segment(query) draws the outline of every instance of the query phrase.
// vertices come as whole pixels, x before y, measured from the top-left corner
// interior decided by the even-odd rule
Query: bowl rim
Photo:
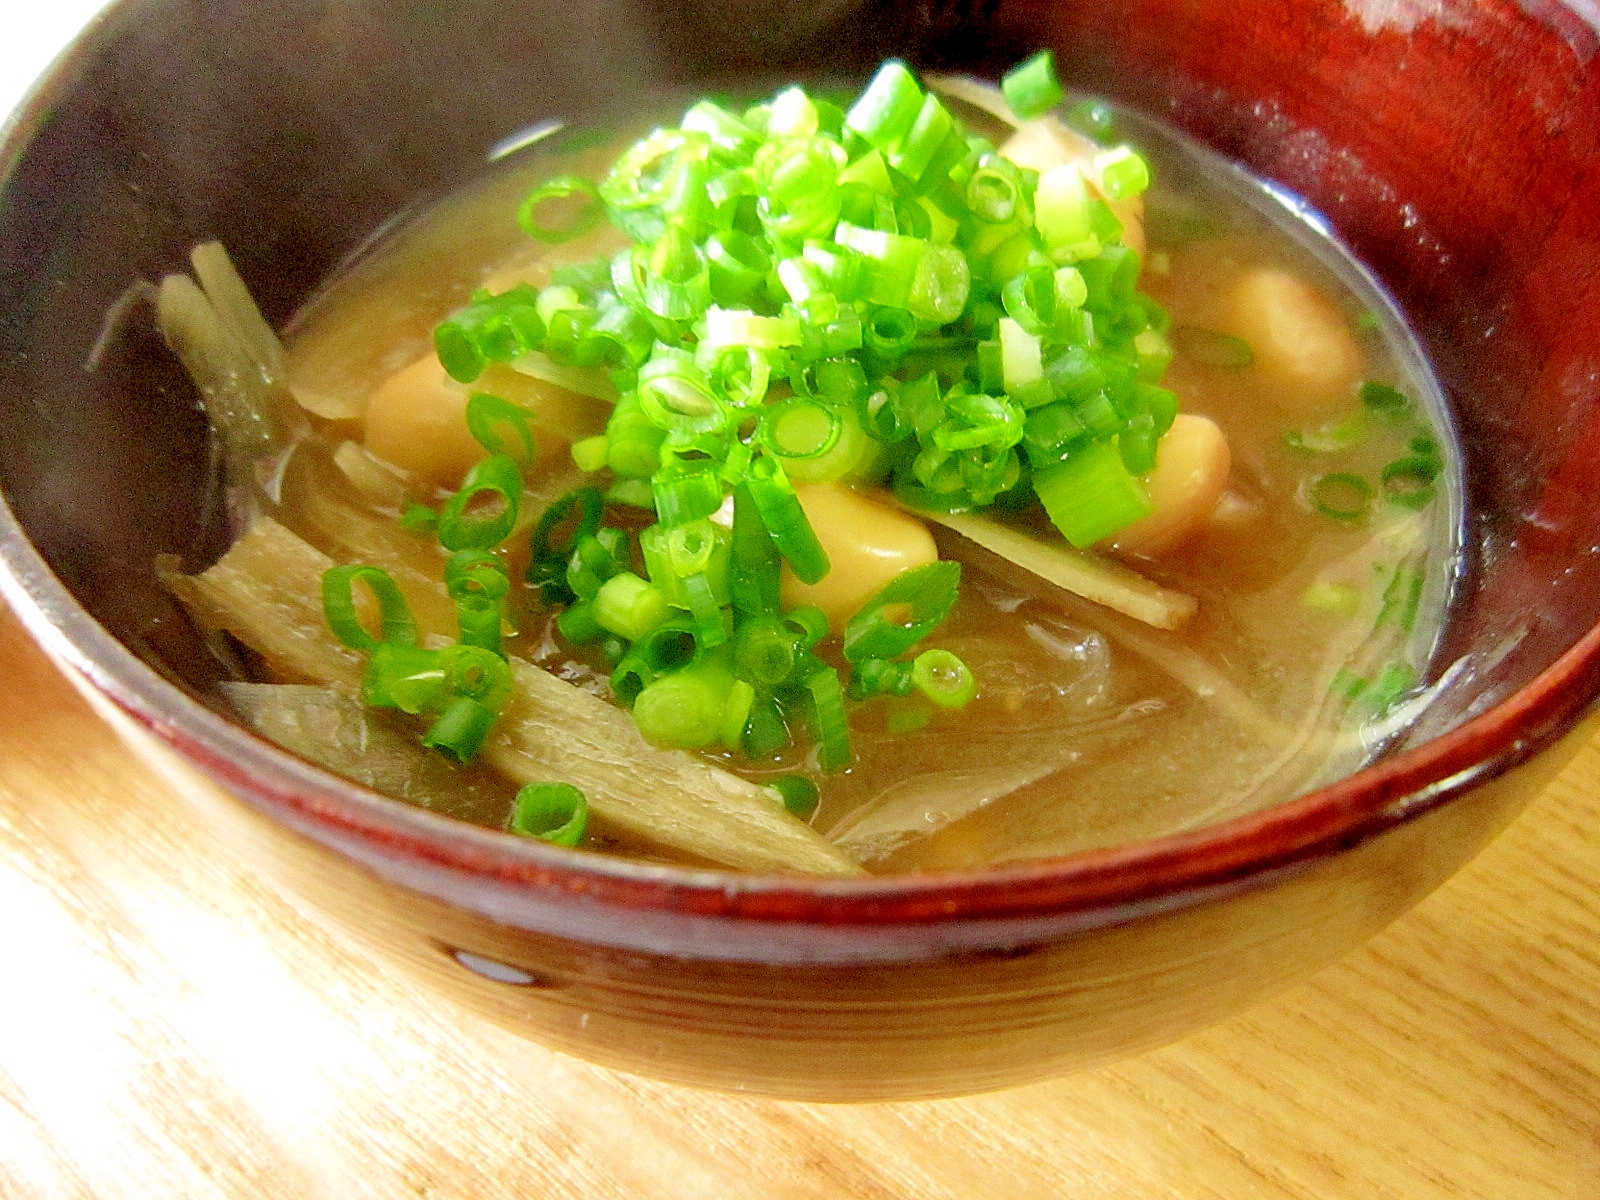
[[[1256,812],[1193,830],[1123,845],[988,867],[860,877],[767,873],[671,866],[558,847],[445,817],[344,779],[278,747],[207,707],[112,636],[55,575],[0,490],[0,593],[32,637],[54,659],[151,734],[243,800],[347,853],[352,843],[422,867],[493,882],[535,898],[563,894],[622,908],[847,929],[1079,914],[1114,921],[1157,904],[1192,902],[1221,888],[1247,886],[1297,864],[1346,851],[1462,795],[1538,754],[1575,726],[1600,696],[1600,622],[1514,693],[1444,733],[1327,785]],[[0,124],[0,183],[7,179],[27,137],[71,79],[100,28],[136,9],[140,0],[111,0],[57,57]]]

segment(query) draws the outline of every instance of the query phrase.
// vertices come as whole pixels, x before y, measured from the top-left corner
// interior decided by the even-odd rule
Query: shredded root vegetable
[[[1047,542],[1029,533],[979,515],[918,511],[918,515],[955,533],[1045,581],[1071,593],[1159,629],[1178,630],[1198,610],[1195,597],[1162,586],[1122,564],[1066,544]]]
[[[283,348],[220,243],[196,245],[190,255],[199,283],[187,274],[170,274],[153,290],[157,326],[198,389],[213,437],[212,454],[220,461],[225,485],[222,495],[234,525],[242,525],[257,513],[263,501],[278,501],[283,473],[304,430],[285,384]]]
[[[286,378],[284,349],[275,332],[259,310],[254,298],[220,242],[208,242],[196,245],[191,252],[190,258],[194,273],[218,318],[258,367],[263,377],[276,384]]]
[[[421,745],[414,732],[386,719],[384,713],[368,708],[357,698],[331,686],[226,682],[220,687],[234,709],[259,735],[344,777],[409,803],[488,824],[502,823],[511,807],[513,790],[509,782],[485,769],[461,769]]]
[[[561,779],[585,791],[593,814],[615,829],[694,857],[743,870],[848,874],[862,871],[853,860],[787,812],[777,794],[683,752],[656,749],[644,742],[627,713],[519,659],[512,660],[515,691],[484,751],[484,760],[516,783]],[[259,517],[212,568],[193,576],[166,574],[167,583],[201,623],[230,633],[261,656],[278,676],[334,686],[355,695],[363,672],[361,656],[338,643],[323,619],[320,590],[322,574],[337,563],[274,521]]]

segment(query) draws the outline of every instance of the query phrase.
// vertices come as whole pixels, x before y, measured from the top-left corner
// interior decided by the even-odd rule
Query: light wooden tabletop
[[[1589,746],[1520,821],[1454,881],[1376,939],[1308,982],[1223,1025],[1131,1062],[1051,1083],[969,1099],[851,1107],[789,1104],[698,1092],[606,1072],[513,1038],[439,1003],[321,930],[217,844],[88,711],[7,614],[0,619],[0,1053],[0,1196],[7,1200],[255,1200],[533,1197],[758,1200],[973,1200],[981,1198],[1428,1200],[1435,1197],[1525,1200],[1600,1197],[1600,744]]]

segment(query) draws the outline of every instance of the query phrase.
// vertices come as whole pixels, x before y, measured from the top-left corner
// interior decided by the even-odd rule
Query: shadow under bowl
[[[0,163],[0,552],[3,592],[32,631],[115,724],[213,817],[220,836],[381,953],[503,1025],[593,1061],[669,1079],[793,1097],[859,1099],[949,1094],[1035,1080],[1164,1042],[1217,1019],[1354,946],[1441,883],[1512,817],[1563,760],[1600,685],[1600,511],[1590,482],[1600,454],[1600,101],[1594,28],[1560,3],[1405,6],[1301,0],[1268,7],[1182,2],[783,6],[758,14],[717,1],[396,5],[125,0],[111,8],[54,68],[9,125]],[[1074,85],[1140,106],[1310,200],[1392,291],[1429,354],[1455,410],[1469,479],[1471,565],[1441,658],[1472,664],[1444,692],[1431,727],[1361,774],[1262,813],[1177,837],[994,870],[844,881],[706,873],[574,854],[452,822],[342,782],[258,740],[205,707],[218,670],[156,582],[150,563],[164,552],[201,564],[222,550],[221,521],[196,518],[208,492],[205,430],[190,387],[144,322],[107,320],[131,284],[181,267],[191,243],[220,238],[278,323],[389,215],[475,170],[488,146],[542,116],[581,117],[663,89],[865,71],[885,55],[992,74],[1038,46],[1051,46]]]

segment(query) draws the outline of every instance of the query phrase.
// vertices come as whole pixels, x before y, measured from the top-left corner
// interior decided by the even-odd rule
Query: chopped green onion
[[[802,685],[810,695],[818,740],[818,763],[822,770],[829,772],[840,770],[849,765],[852,757],[844,694],[837,670],[824,666],[811,674]]]
[[[748,346],[710,347],[708,356],[711,360],[707,373],[713,392],[729,405],[737,409],[750,409],[758,407],[764,400],[770,383],[771,370],[766,353]]]
[[[688,432],[714,432],[726,429],[729,424],[729,413],[725,404],[715,396],[703,371],[687,355],[663,354],[659,352],[639,370],[637,393],[641,410],[662,430],[680,430]]]
[[[1396,567],[1383,595],[1379,613],[1373,624],[1376,630],[1392,623],[1408,634],[1413,629],[1425,583],[1424,575],[1407,564],[1403,563]]]
[[[966,308],[971,288],[971,270],[967,258],[960,250],[948,245],[929,244],[925,246],[917,262],[906,299],[906,307],[916,319],[943,325],[956,320]]]
[[[658,471],[652,479],[654,504],[661,526],[672,527],[710,516],[721,507],[724,499],[723,482],[713,463]]]
[[[1151,180],[1149,167],[1143,158],[1129,146],[1119,146],[1094,155],[1090,168],[1098,188],[1110,200],[1121,200],[1138,196],[1148,188]]]
[[[446,690],[447,682],[440,652],[413,645],[386,642],[378,644],[371,652],[362,678],[362,701],[369,707],[398,709],[413,714],[438,709]]]
[[[806,516],[779,460],[770,454],[752,459],[746,479],[749,494],[773,543],[802,583],[815,584],[828,574],[829,560]]]
[[[884,694],[898,696],[906,696],[915,688],[911,676],[911,663],[879,658],[865,658],[853,665],[850,681],[847,687],[847,694],[851,699],[862,700]]]
[[[1072,545],[1081,549],[1094,545],[1153,511],[1142,483],[1125,467],[1119,451],[1093,440],[1074,451],[1066,461],[1034,472],[1033,487],[1054,525]]]
[[[741,120],[711,100],[702,100],[687,110],[680,128],[705,134],[720,148],[735,154],[743,153],[760,141],[760,135]]]
[[[352,649],[370,652],[380,644],[416,645],[418,627],[393,577],[386,571],[374,566],[353,565],[332,568],[324,572],[321,580],[322,598],[325,617],[330,628],[343,644]],[[357,583],[366,584],[378,606],[381,637],[376,637],[365,628],[357,613],[354,588]]]
[[[771,617],[749,617],[740,624],[733,642],[733,669],[736,675],[754,685],[770,690],[787,682],[795,669],[798,648],[796,636],[780,621]]]
[[[594,599],[594,618],[599,627],[632,641],[640,639],[666,619],[669,605],[661,589],[629,571],[622,571],[602,583]]]
[[[771,263],[766,251],[754,237],[740,230],[714,232],[706,241],[704,251],[708,264],[711,293],[716,304],[730,306],[742,302],[764,284]]]
[[[1320,477],[1311,484],[1308,493],[1309,503],[1315,512],[1339,521],[1358,521],[1366,516],[1374,495],[1372,486],[1360,476],[1350,473],[1333,473]]]
[[[1018,216],[1024,198],[1024,186],[1020,170],[1008,160],[998,155],[987,155],[970,177],[966,186],[966,200],[969,211],[979,220],[991,225],[1004,225]]]
[[[1360,608],[1360,592],[1350,584],[1317,581],[1308,586],[1301,594],[1300,602],[1303,607],[1345,618],[1354,616]]]
[[[948,709],[962,709],[977,696],[978,682],[969,668],[957,655],[945,649],[931,648],[917,655],[911,666],[910,678],[916,689],[926,698],[941,707]]]
[[[645,686],[634,701],[633,710],[635,722],[646,740],[656,746],[696,749],[710,746],[720,739],[724,709],[735,681],[733,676],[721,662],[709,660],[658,677]]]
[[[753,686],[741,679],[736,679],[730,688],[723,708],[719,739],[725,749],[736,752],[742,749],[744,742],[744,734],[757,700],[757,693]]]
[[[606,465],[619,477],[634,479],[648,478],[659,466],[659,451],[665,436],[665,429],[644,412],[637,390],[629,390],[619,398],[606,426],[607,450]]]
[[[504,659],[479,647],[456,644],[439,652],[445,676],[445,694],[450,697],[422,740],[425,746],[442,751],[464,763],[476,758],[511,690],[511,672]]]
[[[1012,111],[1023,121],[1040,116],[1061,103],[1065,98],[1065,93],[1057,77],[1052,51],[1044,50],[1035,54],[1005,74],[1001,81],[1001,91]]]
[[[834,231],[834,241],[855,251],[862,256],[862,298],[876,304],[897,308],[905,308],[917,276],[917,272],[928,243],[923,239],[875,229],[863,228],[841,220]]]
[[[471,303],[437,326],[434,331],[434,343],[437,356],[448,374],[460,382],[469,383],[476,379],[490,361],[507,362],[538,347],[545,335],[545,318],[540,308],[541,294],[525,283],[497,296],[481,291],[474,293]]]
[[[584,645],[605,640],[608,631],[598,622],[596,611],[597,600],[580,599],[575,601],[562,610],[556,620],[557,629],[563,638],[572,645]]]
[[[1390,385],[1377,381],[1368,380],[1362,383],[1359,392],[1362,403],[1369,409],[1389,415],[1401,414],[1411,409],[1412,401],[1404,393]]]
[[[1363,703],[1378,715],[1382,715],[1398,704],[1405,694],[1416,687],[1417,679],[1415,670],[1408,663],[1396,662],[1388,665],[1373,682],[1363,698]]]
[[[505,562],[486,550],[467,549],[456,552],[446,564],[444,575],[447,592],[456,605],[460,641],[499,653],[504,601],[511,588]]]
[[[432,533],[437,529],[438,514],[433,508],[408,499],[401,511],[400,520],[401,526],[411,532]]]
[[[714,628],[712,622],[719,607],[730,600],[728,581],[732,536],[728,529],[702,518],[669,528],[660,524],[652,525],[641,533],[639,543],[650,580],[660,589],[670,605],[693,613],[705,625],[700,631],[702,639],[721,640],[721,620],[717,616]]]
[[[644,479],[631,478],[617,480],[604,492],[604,498],[607,503],[653,511],[653,493],[649,481]]]
[[[955,121],[936,95],[929,93],[923,96],[921,105],[911,126],[902,139],[889,150],[889,163],[912,182],[920,181],[930,168],[941,156],[948,141],[955,132]]]
[[[677,224],[669,226],[652,248],[648,260],[648,271],[643,282],[643,295],[646,308],[657,316],[670,320],[689,320],[702,316],[712,300],[709,264],[700,248],[689,234]]]
[[[779,610],[780,571],[778,551],[763,522],[761,515],[746,485],[740,484],[733,489],[734,511],[731,538],[730,599],[736,610],[748,614],[773,614]]]
[[[890,59],[881,66],[867,87],[848,111],[845,120],[845,127],[879,150],[887,150],[909,133],[922,108],[923,92],[915,78],[903,62]]]
[[[811,459],[827,453],[838,443],[843,425],[843,420],[838,410],[802,396],[795,396],[778,403],[764,412],[756,437],[769,451],[786,459]]]
[[[762,316],[748,310],[728,309],[713,306],[707,311],[705,317],[705,332],[701,341],[703,345],[718,346],[737,345],[759,350],[770,350],[801,344],[801,322],[793,317]]]
[[[961,574],[960,563],[944,560],[903,571],[881,589],[847,622],[843,639],[843,652],[848,662],[857,663],[869,658],[892,659],[908,651],[943,620],[955,601]]]
[[[558,782],[536,782],[523,785],[516,794],[508,826],[511,832],[567,847],[578,846],[585,833],[588,810],[585,794],[574,785]]]
[[[781,92],[771,100],[766,134],[770,137],[795,137],[808,138],[816,134],[818,127],[818,116],[816,107],[803,88],[792,86]]]
[[[512,681],[510,668],[503,657],[479,647],[457,644],[442,648],[438,653],[445,676],[445,683],[450,695],[469,698],[497,713],[511,695]]]
[[[1041,341],[1037,335],[1029,332],[1018,322],[1008,317],[999,319],[998,326],[1003,386],[1007,392],[1014,392],[1041,378],[1043,373]]]
[[[540,587],[546,603],[557,603],[572,598],[566,583],[566,573],[569,560],[582,539],[599,531],[603,517],[604,498],[597,488],[583,487],[569,493],[549,505],[536,523],[530,539],[531,556],[526,580]]]
[[[702,659],[705,653],[692,622],[675,616],[663,622],[637,640],[618,664],[611,677],[612,691],[623,704],[632,705],[642,688],[662,676],[686,667]]]
[[[497,718],[497,713],[468,696],[456,696],[440,714],[422,738],[422,745],[447,754],[462,763],[470,762],[476,757],[487,738]]]
[[[791,609],[783,615],[783,622],[798,635],[800,645],[808,650],[827,637],[830,631],[829,620],[819,607],[812,605],[805,605]]]
[[[448,550],[491,549],[508,537],[518,520],[522,490],[521,473],[516,461],[508,455],[494,454],[475,465],[467,474],[460,489],[444,506],[440,514],[438,529],[439,540]]]
[[[916,319],[908,310],[894,307],[881,307],[876,309],[864,327],[864,342],[869,349],[884,359],[891,360],[900,358],[910,349],[917,335]]]
[[[577,176],[567,175],[547,181],[529,194],[518,209],[518,221],[524,231],[536,240],[554,243],[567,241],[593,228],[603,216],[599,193],[593,184]],[[563,221],[557,224],[547,224],[540,220],[539,211],[547,204],[559,204],[580,196],[584,202]]]
[[[523,467],[532,462],[535,452],[535,439],[529,424],[527,413],[519,406],[503,398],[489,393],[475,392],[469,398],[465,412],[465,419],[469,432],[490,454],[507,454]],[[513,453],[507,449],[507,441],[499,432],[506,428],[515,438],[519,453]]]
[[[774,695],[758,693],[752,703],[742,737],[743,750],[750,759],[761,759],[771,756],[788,744],[790,737],[787,717]]]
[[[1033,197],[1036,227],[1052,257],[1058,262],[1072,262],[1099,254],[1100,244],[1092,221],[1091,198],[1083,174],[1075,164],[1068,163],[1050,169],[1042,174]]]
[[[1154,383],[1163,378],[1173,356],[1174,350],[1167,336],[1153,328],[1146,328],[1134,337],[1133,344],[1138,363],[1138,377],[1143,382]]]
[[[574,464],[582,471],[590,473],[603,469],[607,464],[609,449],[609,438],[604,434],[599,434],[573,442],[570,451]]]
[[[795,816],[804,819],[810,816],[818,806],[820,793],[816,784],[808,777],[798,774],[786,774],[770,780],[767,785],[777,791],[786,809]]]
[[[1435,456],[1415,455],[1396,460],[1385,466],[1381,473],[1381,481],[1385,497],[1389,502],[1409,508],[1418,509],[1426,507],[1435,495],[1435,482],[1442,465]]]

